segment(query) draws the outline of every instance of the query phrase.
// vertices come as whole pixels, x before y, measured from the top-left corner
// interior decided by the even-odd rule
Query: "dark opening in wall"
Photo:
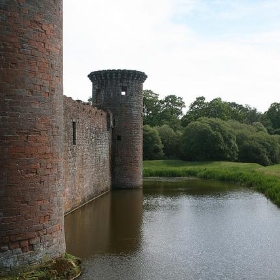
[[[107,114],[107,130],[111,130],[109,129],[113,128],[113,126],[112,113],[111,115],[108,111]]]
[[[96,89],[96,104],[99,105],[100,105],[102,100],[101,97],[101,89]]]
[[[125,96],[127,93],[127,86],[122,86],[121,93],[122,96]]]
[[[72,122],[73,137],[73,145],[76,145],[76,138],[77,140],[76,135],[76,122]]]
[[[117,140],[121,141],[119,140],[121,140],[121,135],[117,135]]]

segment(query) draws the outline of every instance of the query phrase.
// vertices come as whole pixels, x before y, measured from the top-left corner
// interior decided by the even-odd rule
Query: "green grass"
[[[21,273],[13,276],[0,278],[4,280],[69,280],[77,278],[81,272],[81,260],[71,255],[66,253],[64,257],[56,258],[58,259],[51,260],[29,272]]]
[[[222,181],[235,182],[247,187],[252,187],[261,192],[273,202],[280,207],[280,165],[277,165],[266,167],[253,163],[241,163],[216,161],[212,162],[187,162],[179,160],[154,160],[152,161],[144,161],[143,174],[144,177],[194,177],[206,179],[213,179]]]

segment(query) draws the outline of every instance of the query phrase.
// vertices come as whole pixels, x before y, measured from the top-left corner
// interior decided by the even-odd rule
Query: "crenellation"
[[[0,0],[0,39],[2,43],[0,50],[1,75],[0,80],[1,93],[0,98],[0,225],[0,276],[30,269],[49,260],[65,254],[64,215],[115,187],[120,188],[142,187],[142,129],[143,83],[147,77],[145,73],[134,70],[105,70],[92,72],[88,75],[93,85],[93,102],[76,101],[62,94],[62,0],[20,0],[14,1]]]
[[[110,135],[111,131],[107,129],[107,114],[103,111],[86,103],[74,101],[72,98],[64,97],[64,180],[65,184],[64,195],[64,209],[66,213],[69,212],[97,196],[110,190],[111,185],[110,160]],[[76,125],[77,134],[76,145],[73,144],[73,129],[72,124],[74,121]],[[106,157],[107,161],[100,161],[101,157]]]
[[[115,80],[119,81],[124,82],[131,80],[137,80],[141,82],[142,83],[146,80],[147,76],[144,72],[142,72],[134,70],[122,70],[118,69],[118,70],[113,69],[111,70],[103,70],[91,72],[88,76],[90,80],[94,83],[96,81],[100,81]]]
[[[92,103],[99,108],[110,110],[113,116],[112,135],[112,184],[114,188],[125,188],[142,187],[142,119],[143,97],[142,93],[143,89],[143,83],[147,77],[145,73],[133,70],[122,70],[106,70],[91,72],[88,76],[92,83]]]

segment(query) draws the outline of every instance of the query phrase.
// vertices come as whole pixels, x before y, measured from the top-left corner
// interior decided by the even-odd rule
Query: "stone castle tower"
[[[65,251],[62,173],[62,137],[63,133],[62,102],[62,0],[2,0],[0,4],[1,27],[0,36],[0,62],[1,66],[0,85],[0,218],[0,274],[30,266],[63,255]]]
[[[143,107],[143,84],[147,77],[145,73],[133,70],[105,70],[92,72],[88,76],[92,83],[92,99],[93,105],[105,110],[109,110],[113,115],[113,120],[111,120],[111,125],[113,129],[112,138],[112,184],[113,188],[127,188],[142,187],[142,125],[143,121],[142,117]]]
[[[63,114],[68,110],[85,115],[92,127],[89,133],[82,134],[92,137],[96,127],[101,131],[99,137],[104,143],[93,143],[92,138],[85,142],[99,150],[100,160],[105,162],[103,170],[101,165],[96,170],[100,173],[97,182],[104,178],[116,188],[142,187],[142,131],[143,83],[147,77],[144,73],[130,70],[112,70],[92,72],[89,76],[93,85],[93,105],[103,110],[84,107],[76,101],[68,101],[63,97],[62,74],[63,59],[62,54],[62,0],[0,0],[0,67],[1,71],[0,80],[0,276],[28,269],[34,266],[63,255],[65,251],[64,222],[64,200],[72,201],[72,196],[65,197],[65,161],[69,161],[64,152],[67,147],[73,152],[82,151],[74,138],[74,125],[72,139],[65,144],[65,128],[77,123],[72,119],[66,117],[67,125]],[[106,190],[99,191],[97,186],[85,180],[82,185],[86,190],[80,202],[84,203]],[[92,161],[88,161],[87,171],[92,169]],[[105,158],[102,147],[111,155]],[[108,111],[108,129],[106,125],[106,115]],[[73,173],[78,174],[76,164]],[[63,98],[69,108],[63,104]],[[96,121],[99,115],[100,124]],[[82,129],[76,129],[81,133]]]

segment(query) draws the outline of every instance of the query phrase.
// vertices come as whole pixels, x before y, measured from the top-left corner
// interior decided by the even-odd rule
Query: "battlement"
[[[142,187],[142,131],[143,121],[142,117],[143,103],[143,83],[147,77],[145,73],[134,70],[104,70],[100,71],[91,72],[88,76],[92,83],[92,104],[97,107],[112,112],[113,117],[112,144],[112,186],[115,188],[127,188]]]
[[[92,105],[63,96],[62,17],[63,0],[31,0],[11,1],[0,1],[1,25],[0,41],[3,42],[0,52],[0,56],[4,62],[0,82],[1,91],[0,100],[0,156],[1,160],[0,177],[1,190],[0,201],[0,276],[17,273],[64,255],[65,251],[64,220],[64,213],[69,212],[105,192],[109,191],[111,187],[120,188],[142,187],[142,130],[143,84],[147,77],[145,73],[133,70],[107,70],[91,72],[88,76],[93,84],[92,97]]]
[[[91,72],[88,76],[91,81],[91,82],[109,80],[136,80],[142,83],[146,80],[147,76],[144,72],[142,72],[134,70],[128,70],[122,69],[124,70],[118,69],[114,69],[110,70],[104,70]]]

